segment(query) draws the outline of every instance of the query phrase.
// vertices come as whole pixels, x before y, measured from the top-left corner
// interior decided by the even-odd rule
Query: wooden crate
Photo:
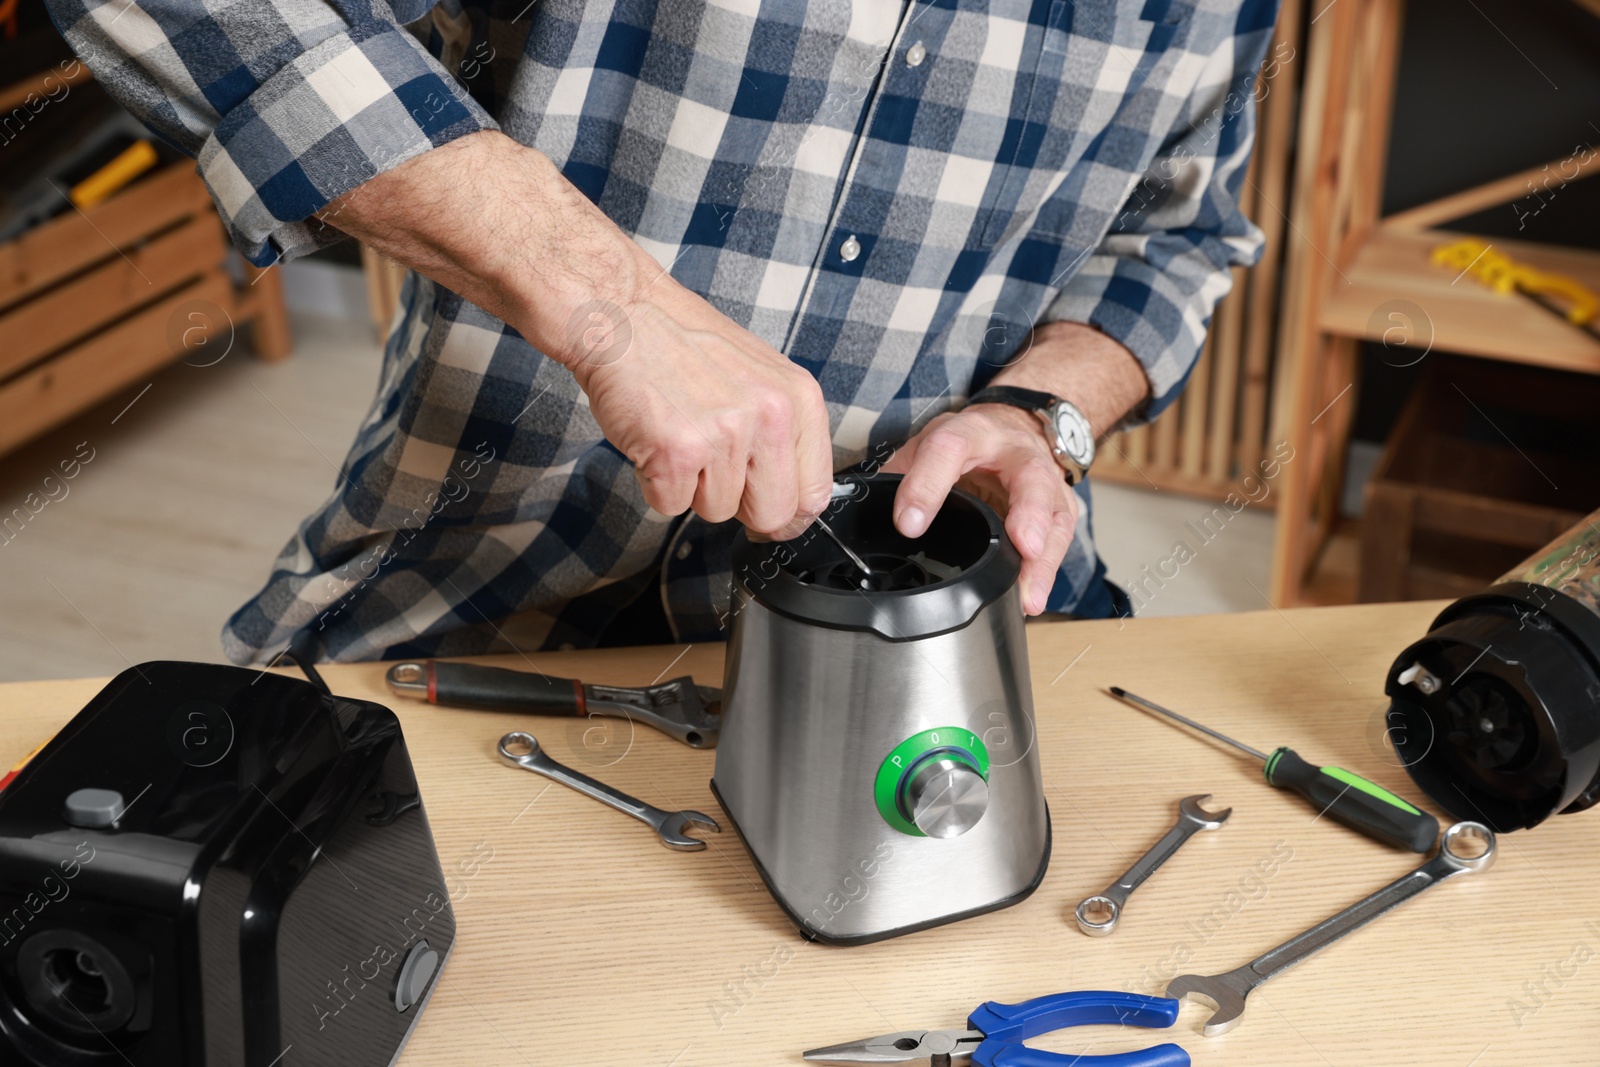
[[[1360,530],[1359,599],[1368,602],[1460,597],[1474,592],[1587,515],[1600,500],[1600,436],[1593,432],[1594,412],[1600,409],[1600,378],[1477,360],[1435,357],[1405,405],[1367,488]]]
[[[235,328],[250,325],[255,354],[267,360],[287,357],[292,347],[278,271],[245,269],[244,284],[236,284],[226,268],[229,251],[221,222],[192,162],[182,161],[158,170],[87,211],[72,210],[0,246],[0,454],[4,454],[187,354],[171,321],[187,301],[204,300],[218,307]]]

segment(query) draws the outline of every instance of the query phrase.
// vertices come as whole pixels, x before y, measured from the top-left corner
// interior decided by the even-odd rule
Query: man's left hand
[[[907,537],[921,537],[955,485],[979,496],[1004,518],[1006,531],[1024,559],[1019,584],[1024,612],[1031,615],[1042,613],[1076,527],[1080,503],[1053,454],[1043,421],[1034,413],[1004,404],[984,403],[936,417],[897,451],[883,469],[904,474],[894,505],[895,526]],[[1091,327],[1070,323],[1052,323],[1036,329],[1018,357],[993,378],[993,383],[1041,390],[1072,401],[1085,415],[1100,438],[1149,395],[1149,383],[1140,363],[1125,347]]]
[[[907,537],[921,537],[954,485],[977,495],[1004,517],[1006,531],[1024,559],[1019,583],[1024,611],[1032,616],[1043,611],[1057,571],[1070,544],[1080,505],[1052,454],[1038,418],[1030,412],[1000,404],[981,404],[937,417],[898,451],[883,469],[905,475],[895,501],[895,525]]]

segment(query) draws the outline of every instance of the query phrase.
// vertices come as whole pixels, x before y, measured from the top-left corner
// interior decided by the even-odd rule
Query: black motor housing
[[[276,1062],[362,1067],[392,1063],[411,1032],[455,940],[455,918],[398,719],[381,705],[327,695],[308,682],[256,670],[179,662],[151,662],[115,677],[0,793],[0,1065],[7,1067],[201,1067],[269,1067]]]
[[[1427,635],[1407,648],[1392,665],[1387,678],[1389,734],[1410,775],[1433,800],[1459,819],[1483,821],[1498,833],[1535,826],[1552,814],[1581,811],[1600,801],[1600,617],[1583,603],[1549,586],[1527,582],[1503,582],[1451,604],[1436,618]]]

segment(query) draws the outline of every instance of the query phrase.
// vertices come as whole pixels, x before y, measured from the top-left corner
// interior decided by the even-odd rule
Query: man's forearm
[[[736,518],[760,533],[789,538],[800,533],[830,500],[832,463],[827,407],[815,377],[684,287],[575,188],[546,157],[497,133],[481,131],[433,149],[369,181],[331,205],[326,220],[514,326],[533,347],[571,369],[602,434],[633,463],[645,503],[668,516],[692,510],[711,523]]]
[[[319,217],[389,257],[429,277],[514,326],[538,348],[569,366],[582,357],[566,325],[586,302],[599,299],[630,307],[660,268],[567,180],[546,157],[494,131],[469,135],[425,153],[373,179],[334,202]]]
[[[1058,321],[1038,327],[1025,354],[1001,370],[992,383],[1042,390],[1071,401],[1085,414],[1099,439],[1108,435],[1120,421],[1149,398],[1150,384],[1141,364],[1123,345],[1090,326]]]

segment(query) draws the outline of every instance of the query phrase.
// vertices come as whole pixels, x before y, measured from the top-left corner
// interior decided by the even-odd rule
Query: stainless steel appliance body
[[[857,482],[859,499],[845,501],[828,521],[882,578],[878,588],[859,588],[863,575],[824,537],[788,547],[744,544],[735,551],[734,611],[724,687],[724,720],[713,785],[779,904],[809,939],[845,944],[873,941],[1002,908],[1025,898],[1041,881],[1052,849],[1050,823],[1042,786],[1023,621],[1016,584],[1019,561],[995,514],[970,495],[954,496],[921,540],[900,539],[888,518],[896,477],[880,475]],[[906,580],[906,560],[915,561],[918,573]]]

